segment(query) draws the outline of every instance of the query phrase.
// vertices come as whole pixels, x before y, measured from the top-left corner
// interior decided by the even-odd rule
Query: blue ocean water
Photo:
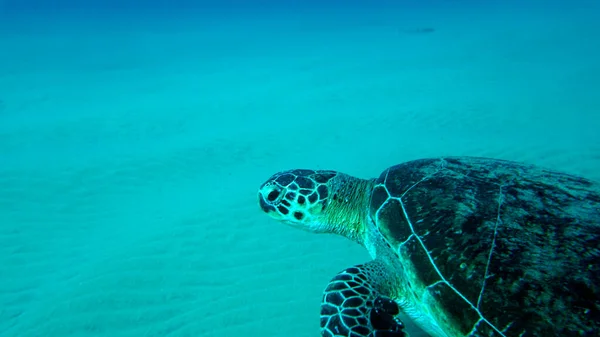
[[[0,1],[0,336],[179,336],[317,336],[318,310],[322,288],[338,270],[369,259],[364,250],[340,238],[316,236],[275,225],[258,212],[255,189],[273,172],[294,167],[332,168],[363,177],[375,176],[389,165],[420,157],[450,155],[481,155],[528,162],[600,180],[600,4],[596,1],[272,1]]]

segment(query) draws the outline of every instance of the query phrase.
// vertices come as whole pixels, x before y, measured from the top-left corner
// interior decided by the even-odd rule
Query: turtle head
[[[264,182],[259,189],[258,196],[260,208],[271,217],[293,227],[317,233],[339,233],[356,241],[362,232],[370,191],[363,183],[371,181],[358,179],[339,172],[327,170],[313,170],[297,169],[277,173]]]
[[[260,187],[258,195],[261,209],[270,216],[291,226],[315,232],[321,232],[326,231],[323,225],[323,214],[327,206],[331,188],[328,183],[339,174],[334,171],[319,171],[296,169],[277,173],[270,178]]]

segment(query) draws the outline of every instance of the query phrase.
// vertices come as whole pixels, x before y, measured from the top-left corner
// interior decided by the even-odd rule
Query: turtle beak
[[[266,201],[264,196],[260,191],[258,194],[259,204],[262,211],[268,214],[272,212],[276,212],[276,208],[270,203]]]
[[[285,191],[280,187],[276,185],[266,183],[260,188],[258,193],[259,205],[262,210],[269,215],[273,215],[273,213],[278,213],[276,207],[279,204],[285,193]]]

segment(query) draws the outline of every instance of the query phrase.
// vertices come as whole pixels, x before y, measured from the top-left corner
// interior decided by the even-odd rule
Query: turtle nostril
[[[280,194],[280,192],[276,190],[272,190],[267,196],[267,200],[271,202],[275,201],[279,196]]]

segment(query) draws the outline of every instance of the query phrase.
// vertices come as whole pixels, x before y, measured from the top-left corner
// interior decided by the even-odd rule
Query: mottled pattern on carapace
[[[426,288],[451,315],[464,334],[475,336],[501,336],[500,331],[506,336],[589,336],[600,333],[600,193],[597,184],[578,177],[500,160],[461,157],[417,160],[392,167],[381,174],[372,193],[371,216],[393,250],[409,258]]]

